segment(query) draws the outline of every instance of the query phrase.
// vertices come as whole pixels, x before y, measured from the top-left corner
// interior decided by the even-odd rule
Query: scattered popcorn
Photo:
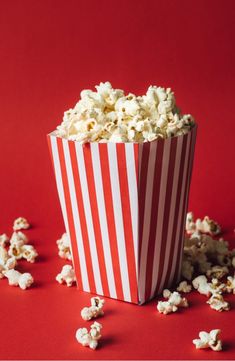
[[[7,250],[5,247],[0,246],[0,264],[4,265],[8,258],[9,258]]]
[[[194,217],[192,212],[188,212],[186,218],[186,230],[188,234],[192,234],[196,232],[207,233],[205,234],[215,235],[219,234],[221,232],[221,228],[218,223],[211,219],[207,216],[205,216],[203,220],[197,218],[195,222],[194,221]]]
[[[213,277],[219,279],[223,278],[223,277],[229,273],[229,270],[227,266],[221,266],[215,265],[217,266],[214,266],[206,271],[206,275],[209,277]]]
[[[182,298],[181,295],[177,292],[173,292],[172,294],[169,290],[165,289],[163,292],[163,296],[164,298],[168,298],[168,301],[159,301],[157,305],[157,308],[159,312],[165,314],[165,315],[177,311],[179,307],[188,307],[188,302],[186,298]]]
[[[192,286],[191,285],[186,282],[188,281],[181,281],[177,288],[178,293],[179,292],[187,293],[191,292],[192,288]]]
[[[21,274],[20,272],[13,269],[9,269],[11,270],[3,271],[4,276],[9,279],[8,280],[9,285],[14,286],[18,286],[22,289],[25,290],[25,289],[30,287],[34,281],[32,276],[28,273],[25,273]]]
[[[22,217],[17,218],[14,222],[13,226],[13,230],[18,231],[16,230],[27,229],[31,226],[30,225],[26,219]]]
[[[11,245],[15,245],[20,247],[28,243],[28,239],[26,235],[22,232],[20,231],[16,232],[17,231],[13,232],[12,237],[11,235],[10,243]]]
[[[226,287],[226,291],[229,293],[231,293],[235,294],[235,276],[231,277],[233,276],[228,276],[227,279]]]
[[[213,293],[209,300],[207,302],[210,306],[213,309],[220,312],[229,310],[230,308],[229,303],[225,301],[222,295],[218,293]]]
[[[0,247],[5,247],[9,241],[9,237],[5,234],[1,234],[3,235],[0,235]]]
[[[204,331],[201,331],[199,334],[199,339],[195,339],[194,338],[193,343],[196,347],[196,349],[199,349],[210,348],[214,351],[221,351],[222,349],[222,344],[221,340],[218,339],[218,335],[220,334],[221,330],[217,329],[213,330],[212,330],[208,333]]]
[[[28,262],[33,263],[35,262],[35,258],[39,255],[38,254],[35,248],[31,245],[24,245],[24,247],[23,245],[21,249],[22,251],[22,258],[26,259]]]
[[[56,280],[61,284],[65,283],[68,287],[71,287],[74,282],[76,282],[75,273],[73,267],[70,265],[66,265],[64,266],[63,267],[61,273],[60,273],[56,276]]]
[[[92,298],[91,299],[91,305],[92,306],[83,308],[81,312],[81,316],[85,321],[90,320],[93,318],[95,318],[104,314],[103,310],[104,302],[105,302],[104,299],[100,299],[99,297],[94,297]]]
[[[33,263],[35,262],[35,258],[39,255],[38,254],[35,248],[31,245],[24,245],[20,246],[16,243],[12,243],[9,248],[8,253],[11,256],[13,256],[18,260],[23,258],[27,260],[28,262]]]
[[[70,241],[68,236],[65,232],[58,241],[55,242],[57,243],[59,252],[58,253],[61,258],[65,259],[72,260],[71,252]]]
[[[65,112],[62,124],[57,127],[56,135],[67,139],[79,141],[80,143],[93,142],[143,142],[152,141],[158,138],[166,138],[187,133],[191,129],[194,124],[194,120],[191,115],[181,115],[175,103],[175,99],[174,94],[170,88],[165,89],[160,87],[150,86],[147,91],[146,95],[138,96],[131,94],[125,95],[123,90],[117,89],[113,89],[109,81],[96,86],[96,92],[89,90],[83,90],[81,93],[81,98],[74,108]]]
[[[100,323],[96,322],[94,322],[91,326],[90,332],[88,332],[87,328],[79,328],[76,332],[76,337],[77,341],[83,345],[83,346],[87,346],[94,350],[96,349],[98,345],[98,341],[101,337],[101,332],[102,326]]]
[[[209,284],[207,279],[206,276],[202,275],[201,275],[197,277],[192,281],[193,286],[199,293],[207,296],[208,298],[213,292],[211,285]]]

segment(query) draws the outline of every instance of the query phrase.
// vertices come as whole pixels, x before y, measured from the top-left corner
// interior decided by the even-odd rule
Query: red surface
[[[22,268],[30,270],[35,278],[35,287],[25,292],[7,285],[6,280],[0,280],[0,359],[213,359],[235,359],[234,311],[235,307],[234,296],[229,296],[233,309],[229,312],[217,313],[208,307],[203,296],[192,294],[188,297],[192,306],[180,313],[164,317],[156,312],[155,302],[141,307],[107,299],[105,316],[102,320],[103,328],[103,338],[100,349],[94,352],[77,344],[74,337],[75,329],[86,324],[80,318],[80,309],[89,303],[89,295],[56,284],[54,278],[63,263],[56,254],[55,241],[64,229],[46,142],[46,134],[60,122],[64,110],[74,105],[82,89],[93,86],[101,81],[110,80],[114,86],[142,94],[150,83],[173,87],[182,110],[194,114],[199,126],[192,185],[190,197],[190,207],[198,217],[208,214],[218,220],[230,234],[233,239],[235,194],[234,185],[234,130],[233,108],[234,98],[234,32],[234,1],[180,1],[117,1],[22,1],[0,2],[0,54],[1,70],[0,93],[1,132],[0,153],[1,184],[0,199],[1,208],[0,231],[9,233],[13,219],[22,214],[34,224],[32,230],[28,232],[40,255],[38,262],[33,265],[22,263]],[[208,330],[220,326],[226,350],[220,353],[195,350],[191,342],[201,329]]]

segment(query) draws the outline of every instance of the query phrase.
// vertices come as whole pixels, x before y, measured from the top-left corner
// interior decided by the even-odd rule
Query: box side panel
[[[185,135],[153,142],[149,144],[143,145],[140,178],[139,182],[140,186],[139,191],[139,221],[140,243],[139,296],[141,303],[153,297],[158,293],[162,291],[163,287],[172,283],[174,277],[178,272],[180,261],[180,255],[182,248],[186,205],[188,194],[188,188],[190,175],[189,173],[191,162],[193,155],[192,150],[194,130]]]

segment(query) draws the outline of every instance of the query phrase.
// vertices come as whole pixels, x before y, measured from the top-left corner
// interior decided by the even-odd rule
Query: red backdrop
[[[0,3],[0,63],[1,67],[0,96],[0,129],[1,133],[0,150],[0,202],[1,206],[0,233],[10,233],[13,219],[20,215],[26,216],[34,225],[29,234],[41,255],[36,265],[22,264],[24,269],[31,271],[35,278],[35,287],[26,292],[7,286],[7,280],[0,281],[0,332],[1,336],[0,359],[76,359],[80,358],[115,359],[121,358],[130,359],[203,359],[207,358],[230,359],[235,358],[235,338],[233,334],[234,310],[220,315],[208,307],[203,296],[191,294],[191,308],[179,314],[164,317],[156,312],[154,302],[142,307],[107,300],[106,315],[102,320],[104,337],[101,348],[95,353],[75,343],[74,334],[76,328],[84,325],[79,315],[81,308],[89,302],[89,295],[56,284],[53,279],[64,262],[57,257],[55,242],[64,229],[46,142],[46,134],[62,121],[63,111],[75,104],[82,89],[92,88],[101,81],[111,80],[113,86],[141,94],[152,84],[173,87],[178,102],[184,112],[193,114],[199,126],[190,199],[190,207],[198,217],[208,214],[224,225],[228,238],[233,239],[235,194],[234,185],[235,168],[234,121],[233,108],[235,72],[234,61],[235,52],[234,1],[134,1],[41,1],[13,1]],[[195,350],[191,341],[201,329],[208,329],[221,326],[225,345],[225,353],[212,353]],[[231,304],[235,305],[231,295]]]

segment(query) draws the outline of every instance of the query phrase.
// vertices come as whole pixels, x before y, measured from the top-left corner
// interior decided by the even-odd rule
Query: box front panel
[[[56,172],[57,185],[67,233],[71,239],[73,258],[78,286],[86,291],[130,302],[137,303],[137,246],[138,236],[137,232],[138,218],[137,166],[138,164],[136,146],[132,144],[102,144],[94,143],[82,145],[76,142],[50,136],[50,144],[53,150],[53,161]]]

